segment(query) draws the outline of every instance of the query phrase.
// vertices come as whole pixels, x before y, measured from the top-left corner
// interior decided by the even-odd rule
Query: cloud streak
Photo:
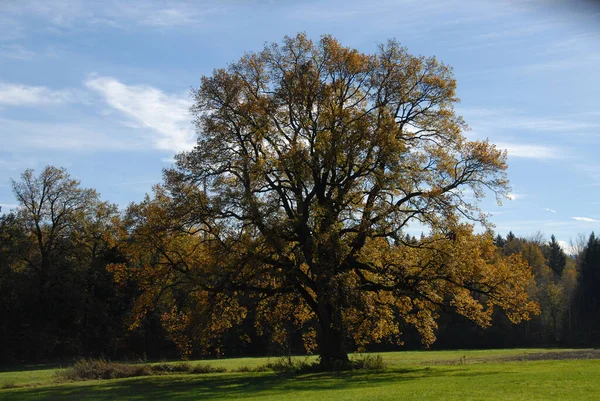
[[[487,138],[499,148],[507,150],[509,157],[534,159],[543,160],[572,158],[577,151],[577,143],[588,143],[593,140],[600,125],[594,115],[581,113],[564,115],[558,118],[535,115],[525,115],[517,110],[506,108],[493,109],[477,108],[458,108],[459,113],[463,115],[472,128],[470,138]],[[548,145],[547,142],[563,142],[565,146]]]
[[[53,90],[44,86],[32,86],[17,84],[0,82],[0,105],[9,106],[32,106],[56,104],[71,102],[75,101],[75,97],[73,91],[63,90]]]
[[[10,27],[21,27],[24,19],[32,18],[41,19],[55,27],[68,28],[78,27],[83,28],[94,25],[103,25],[118,28],[129,28],[133,26],[143,26],[159,28],[172,28],[184,26],[197,26],[202,21],[206,21],[212,16],[224,14],[233,7],[240,7],[240,4],[234,1],[200,3],[187,1],[138,0],[134,4],[117,0],[30,0],[26,2],[0,2],[0,11],[4,16],[6,29],[2,29],[2,24],[0,19],[0,31],[10,32]]]
[[[586,217],[571,217],[575,220],[588,223],[600,223],[600,220],[598,220]]]
[[[509,157],[540,159],[558,159],[563,157],[564,153],[562,154],[556,149],[552,147],[537,145],[530,145],[514,143],[500,142],[495,143],[498,148],[507,150]]]
[[[597,120],[591,121],[585,121],[581,118],[586,113],[581,113],[577,116],[572,116],[562,119],[543,116],[520,115],[517,111],[510,109],[459,108],[458,110],[465,118],[475,130],[484,129],[493,129],[497,130],[499,126],[504,130],[522,130],[538,132],[555,132],[560,133],[564,132],[569,133],[580,131],[597,130],[600,126]]]
[[[150,86],[132,85],[127,85],[111,77],[93,77],[85,82],[86,87],[102,96],[107,105],[129,119],[123,124],[132,127],[143,128],[147,130],[147,137],[155,148],[163,150],[178,152],[191,149],[195,144],[189,109],[193,102],[185,97],[170,95]]]
[[[0,46],[0,58],[4,58],[18,60],[31,60],[35,58],[36,54],[20,45],[13,44],[9,45]]]
[[[512,201],[517,199],[521,199],[525,197],[526,196],[525,194],[513,193],[508,193],[507,196],[508,199]]]
[[[114,127],[103,125],[101,121],[90,119],[76,123],[64,122],[26,121],[0,118],[0,126],[3,130],[2,141],[3,150],[11,152],[21,152],[25,150],[37,149],[59,151],[85,151],[110,150],[114,151],[129,150],[144,150],[148,149],[142,138],[136,137],[114,129]]]
[[[205,4],[199,7],[197,4],[184,2],[167,2],[168,6],[163,6],[163,4],[155,1],[143,1],[133,5],[125,3],[117,3],[116,8],[117,12],[107,15],[108,18],[114,21],[121,19],[125,19],[130,21],[134,21],[138,24],[153,27],[164,28],[168,28],[180,26],[190,26],[195,24],[204,19],[224,13],[227,7],[222,5],[223,3],[218,7]]]
[[[0,203],[0,213],[4,213],[9,211],[9,210],[17,208],[18,206],[17,204],[7,203]]]
[[[563,240],[557,240],[558,243],[566,254],[569,255],[575,255],[576,253],[576,251],[574,247],[572,246],[567,242]]]

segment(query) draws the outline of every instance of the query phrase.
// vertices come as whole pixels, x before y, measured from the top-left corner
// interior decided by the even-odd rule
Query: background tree
[[[194,238],[185,244],[169,236],[171,250],[129,266],[143,276],[154,275],[160,267],[162,289],[147,288],[147,294],[173,295],[179,285],[193,288],[200,304],[221,310],[207,316],[228,316],[225,312],[245,313],[238,299],[251,296],[259,311],[275,299],[280,307],[262,316],[286,317],[301,325],[311,322],[322,364],[347,361],[347,340],[358,346],[399,335],[401,323],[416,326],[426,343],[433,342],[438,307],[451,309],[486,326],[495,307],[503,308],[514,322],[528,317],[536,306],[527,300],[525,289],[531,273],[519,256],[498,258],[489,235],[473,235],[472,227],[459,223],[464,218],[485,222],[477,208],[466,201],[464,189],[480,198],[487,188],[500,198],[507,190],[505,155],[487,142],[469,142],[461,135],[466,126],[453,110],[456,84],[449,68],[433,58],[414,57],[392,40],[381,46],[373,56],[342,46],[328,35],[315,44],[302,34],[245,56],[225,69],[217,70],[194,91],[198,144],[193,151],[178,155],[177,169],[166,172],[168,192],[176,224],[166,231],[184,233]],[[410,222],[429,228],[430,234],[417,241],[406,242],[405,229]],[[126,228],[136,238],[148,230],[147,215],[143,213]],[[197,313],[178,313],[175,326],[186,327]],[[181,247],[199,252],[193,257],[172,258]]]
[[[579,279],[576,296],[576,304],[578,333],[580,340],[586,343],[598,344],[600,331],[600,239],[592,232],[584,249],[579,259]]]
[[[25,232],[20,226],[14,213],[8,213],[0,216],[0,341],[3,345],[0,349],[0,361],[14,360],[22,348],[21,343],[25,336],[22,329],[21,318],[27,300],[33,295],[29,293],[29,281],[25,275],[20,272],[18,267],[21,263],[21,256],[29,246],[28,239]]]
[[[564,251],[560,245],[556,240],[555,236],[551,234],[551,241],[543,246],[543,251],[547,261],[547,264],[553,272],[556,281],[560,280],[563,274],[564,269],[566,265],[567,256]]]
[[[53,259],[64,253],[65,240],[71,235],[80,231],[81,225],[98,201],[98,196],[94,190],[80,188],[77,180],[72,179],[64,169],[60,169],[53,166],[47,166],[38,177],[34,177],[34,170],[28,169],[22,174],[19,182],[11,180],[14,195],[19,203],[18,215],[27,226],[29,232],[36,239],[37,251],[34,256],[40,260],[29,260],[29,267],[39,270],[42,276],[48,275],[52,266]]]
[[[575,340],[574,324],[574,314],[575,298],[577,291],[579,277],[578,276],[577,261],[571,257],[568,257],[561,279],[561,283],[563,287],[566,304],[567,317],[566,326],[567,337],[566,340],[571,343]]]
[[[487,347],[528,346],[573,343],[577,336],[574,324],[574,301],[578,280],[577,264],[575,259],[566,256],[559,246],[555,238],[548,244],[540,232],[526,238],[517,237],[511,231],[505,238],[498,235],[494,241],[503,255],[519,255],[532,267],[533,276],[527,287],[528,296],[540,304],[540,315],[517,327],[507,324],[503,316],[495,314],[493,324],[494,328],[485,333],[467,324],[443,327],[443,335],[447,336],[443,344],[459,347],[472,346]],[[551,250],[550,243],[558,256],[555,260],[561,260],[561,253],[565,258],[562,273],[559,277],[551,268],[552,258],[547,257]]]
[[[32,170],[26,170],[19,181],[12,181],[13,190],[19,205],[13,213],[3,216],[0,224],[2,240],[0,247],[0,284],[6,292],[2,291],[3,306],[0,330],[6,333],[4,344],[12,353],[2,356],[6,359],[18,358],[31,360],[79,355],[86,353],[109,353],[111,344],[115,344],[124,331],[120,326],[127,304],[116,291],[111,275],[105,269],[106,264],[117,259],[108,240],[117,211],[116,206],[102,201],[94,190],[84,188],[63,169],[47,166],[37,177]]]

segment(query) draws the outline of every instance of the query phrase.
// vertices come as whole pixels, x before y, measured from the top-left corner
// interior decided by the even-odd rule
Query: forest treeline
[[[96,190],[84,188],[63,169],[49,166],[37,176],[29,169],[11,184],[19,206],[12,210],[3,210],[0,216],[0,363],[10,363],[68,359],[77,357],[98,356],[113,358],[172,358],[178,355],[176,340],[160,324],[165,312],[159,303],[141,319],[134,319],[136,301],[143,292],[136,281],[115,277],[111,265],[136,265],[119,249],[117,236],[122,235],[123,214],[115,205],[102,200]],[[434,348],[482,348],[524,346],[590,346],[600,344],[600,239],[593,233],[575,240],[572,255],[567,255],[552,235],[548,241],[542,234],[524,239],[509,233],[506,237],[495,235],[496,253],[507,256],[518,254],[532,267],[533,277],[527,288],[529,298],[539,303],[540,313],[516,326],[501,312],[494,313],[492,326],[484,330],[466,318],[442,311]],[[218,351],[219,356],[302,353],[302,328],[291,332],[287,340],[274,345],[252,321],[255,310],[248,306],[248,314],[235,326],[224,330]],[[405,349],[422,347],[417,330],[401,327]],[[384,342],[366,345],[366,350],[399,349],[396,345]]]

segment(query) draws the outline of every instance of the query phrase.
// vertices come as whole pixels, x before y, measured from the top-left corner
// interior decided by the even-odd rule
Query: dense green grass
[[[253,399],[259,400],[497,400],[600,400],[600,360],[501,361],[501,358],[520,357],[527,353],[554,352],[554,350],[522,350],[396,352],[380,354],[390,366],[384,371],[361,371],[288,375],[277,375],[271,372],[249,373],[227,373],[200,375],[182,374],[100,381],[56,383],[53,369],[31,370],[30,366],[21,370],[0,372],[0,388],[9,384],[26,387],[0,390],[0,399],[9,401],[18,400],[201,400]],[[254,367],[268,363],[267,357],[191,362],[225,367],[231,371],[243,366]]]

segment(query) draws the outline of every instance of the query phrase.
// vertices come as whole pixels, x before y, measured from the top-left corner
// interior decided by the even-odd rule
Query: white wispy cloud
[[[524,158],[542,160],[575,159],[581,159],[581,149],[588,149],[597,143],[597,132],[600,127],[597,115],[587,112],[579,112],[562,114],[552,116],[538,115],[528,115],[517,109],[507,108],[460,107],[456,110],[463,116],[472,129],[469,133],[469,138],[476,139],[488,138],[500,148],[507,150],[510,158]]]
[[[53,24],[65,24],[79,16],[84,15],[85,10],[81,1],[77,0],[31,0],[23,2],[15,1],[5,1],[0,3],[0,11],[4,16],[6,20],[10,21],[14,24],[18,24],[19,17],[27,17],[42,18]]]
[[[522,39],[527,38],[546,31],[556,28],[557,24],[556,20],[542,19],[543,20],[533,21],[527,25],[521,25],[512,21],[508,21],[506,24],[500,25],[494,25],[489,31],[476,35],[470,36],[470,39],[477,41],[483,41],[487,42],[512,38]]]
[[[111,77],[92,77],[85,82],[86,87],[101,95],[109,106],[129,119],[125,124],[131,127],[146,128],[149,132],[148,138],[155,148],[177,152],[190,149],[195,145],[194,134],[191,123],[192,118],[189,111],[192,102],[186,97],[166,94],[160,90],[150,86],[134,85],[127,85]]]
[[[519,22],[509,18],[506,23],[498,24],[489,24],[482,27],[479,34],[470,35],[464,39],[454,42],[451,47],[461,51],[504,46],[515,46],[533,39],[550,31],[554,31],[566,23],[560,20],[549,18],[543,18],[533,21],[526,25],[520,24]],[[489,14],[493,19],[498,17],[497,12]]]
[[[0,118],[0,127],[2,127],[2,149],[8,152],[21,152],[25,150],[66,151],[129,150],[145,150],[150,148],[141,137],[136,137],[115,129],[114,127],[97,120],[92,119],[78,122],[34,121],[15,120],[6,118]],[[21,170],[23,163],[14,159],[13,163]],[[0,160],[0,168],[3,164]]]
[[[159,0],[138,0],[132,3],[118,0],[29,0],[25,2],[0,2],[0,11],[4,16],[7,26],[23,26],[22,19],[33,17],[44,20],[49,24],[44,28],[52,32],[53,27],[80,28],[86,29],[90,26],[101,25],[127,29],[136,26],[164,27],[169,28],[184,26],[199,26],[199,22],[208,21],[217,14],[225,14],[227,10],[233,7],[240,7],[244,5],[234,1],[212,2],[194,2],[183,0],[175,0],[167,2]]]
[[[600,53],[589,52],[585,57],[571,58],[561,58],[517,66],[513,67],[514,72],[522,74],[534,74],[542,72],[546,73],[550,71],[567,70],[573,69],[585,66],[592,66],[597,65],[600,60]]]
[[[537,131],[554,132],[576,131],[592,129],[597,129],[600,125],[596,122],[593,123],[575,120],[567,120],[550,118],[530,117],[521,117],[515,119],[512,124],[515,128]]]
[[[521,199],[527,196],[525,195],[527,194],[515,193],[508,193],[507,196],[508,199],[512,201],[512,200]]]
[[[597,117],[592,113],[578,113],[578,115],[568,115],[563,118],[559,118],[547,116],[524,115],[517,110],[508,108],[494,109],[461,107],[456,110],[464,116],[466,120],[474,130],[496,131],[500,128],[505,131],[517,129],[538,132],[572,133],[582,131],[597,130],[600,126],[596,119],[589,120],[589,117]]]
[[[583,163],[582,162],[574,164],[574,166],[578,172],[587,176],[588,183],[584,186],[595,186],[600,185],[600,163],[598,163],[596,158],[593,160],[588,160]],[[594,148],[598,148],[596,144]]]
[[[558,243],[566,254],[569,255],[574,255],[576,252],[573,246],[569,243],[563,240],[557,240]]]
[[[111,184],[111,186],[118,186],[116,187],[123,186],[129,186],[143,184],[156,184],[156,180],[155,179],[149,180],[150,179],[146,180],[142,180],[130,181],[115,183]]]
[[[21,45],[13,44],[9,45],[0,46],[0,58],[5,58],[19,60],[31,60],[37,57],[35,53],[27,49]]]
[[[193,25],[201,21],[217,15],[224,14],[229,5],[224,2],[216,3],[210,3],[199,5],[195,3],[176,1],[172,1],[167,3],[152,1],[141,1],[134,4],[123,2],[117,3],[116,12],[107,14],[106,17],[113,21],[124,20],[135,21],[136,24],[144,25],[154,27],[167,27],[186,26]]]
[[[295,2],[291,14],[293,18],[310,21],[343,22],[351,19],[362,20],[364,26],[364,19],[376,17],[378,21],[396,21],[400,28],[411,29],[418,27],[422,32],[431,29],[439,29],[439,25],[454,25],[474,23],[478,23],[503,16],[514,14],[515,7],[507,7],[503,5],[504,1],[490,2],[455,0],[433,0],[426,2],[415,0],[384,0],[368,4],[363,1],[351,0],[331,0],[315,6],[315,2]],[[435,19],[440,23],[434,26],[422,23],[426,18]],[[411,10],[410,15],[406,14],[406,10]]]
[[[558,149],[551,147],[539,145],[531,145],[515,143],[495,142],[496,146],[501,149],[506,149],[508,153],[509,157],[540,159],[556,159],[564,157],[564,151],[561,153]]]
[[[0,82],[0,105],[15,106],[20,106],[43,105],[71,102],[75,100],[74,92],[69,90],[54,90],[44,86],[32,86],[10,83],[4,83]]]
[[[388,13],[393,10],[394,4],[387,1],[382,1],[376,5],[363,3],[347,2],[344,8],[340,9],[339,4],[334,4],[337,2],[332,2],[322,7],[314,7],[312,4],[299,2],[294,7],[293,17],[301,20],[322,21],[327,21],[331,22],[338,21],[346,21],[350,19],[359,18],[385,13]]]
[[[44,86],[32,86],[0,82],[0,106],[44,106],[75,102],[84,103],[97,109],[104,108],[108,115],[102,115],[103,120],[88,118],[76,122],[62,121],[21,120],[8,118],[0,118],[0,125],[2,129],[2,145],[5,150],[20,151],[24,149],[85,150],[124,150],[159,149],[174,152],[191,149],[195,143],[189,108],[192,102],[186,96],[166,94],[158,89],[148,86],[126,85],[111,77],[92,77],[84,83],[87,91],[79,89],[54,90]],[[121,121],[114,116],[122,116]]]
[[[9,203],[0,203],[0,208],[2,213],[7,212],[12,209],[14,209],[18,207],[18,205],[17,204]]]
[[[35,168],[37,159],[30,156],[21,155],[17,155],[14,153],[9,153],[9,156],[4,159],[0,159],[0,188],[4,187],[8,187],[8,182],[7,178],[15,173],[28,168]],[[6,146],[12,142],[10,137],[6,138],[3,135],[2,147],[8,152],[13,150]],[[0,119],[0,125],[5,129],[4,120]],[[2,134],[8,134],[10,130],[5,130]]]
[[[2,8],[5,2],[0,2],[0,41],[7,42],[11,42],[16,40],[21,39],[26,35],[26,30],[24,26],[20,23],[7,15],[7,13],[4,13]]]
[[[586,115],[580,114],[549,117],[536,115],[525,115],[518,110],[507,108],[492,109],[473,107],[461,108],[456,109],[469,124],[472,130],[468,133],[469,138],[476,139],[489,138],[491,142],[496,144],[498,148],[506,149],[510,158],[525,158],[543,160],[551,160],[572,158],[576,151],[577,143],[585,143],[594,142],[597,130],[600,129],[600,124],[594,115]],[[558,146],[551,143],[564,138],[565,146]]]
[[[551,213],[555,214],[557,213],[556,210],[549,208],[545,208],[543,209]]]
[[[65,46],[61,45],[52,44],[34,51],[20,44],[10,44],[8,45],[0,45],[0,58],[22,61],[27,61],[45,59],[55,59],[64,55]]]
[[[523,219],[516,220],[502,220],[496,222],[496,227],[498,232],[505,232],[512,231],[519,235],[528,235],[537,231],[540,231],[544,233],[553,233],[557,235],[568,232],[579,225],[577,224],[579,223],[567,221],[545,220]]]
[[[578,33],[555,40],[548,43],[545,53],[549,54],[553,54],[560,53],[558,54],[572,55],[574,51],[588,52],[590,47],[598,43],[600,39],[600,33],[592,31],[582,33]]]
[[[592,219],[594,218],[582,217],[571,217],[575,220],[588,223],[600,223],[600,220]]]

